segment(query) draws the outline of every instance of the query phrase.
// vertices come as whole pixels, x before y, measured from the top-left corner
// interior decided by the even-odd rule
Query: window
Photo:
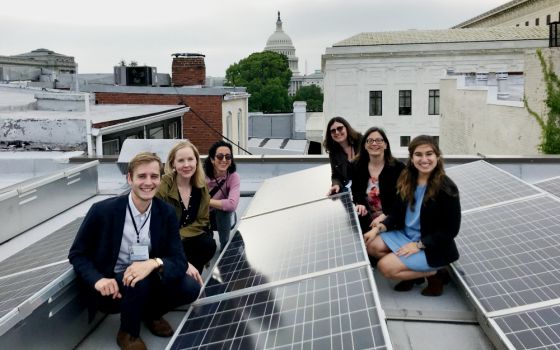
[[[382,114],[382,91],[370,91],[370,102],[369,115],[372,116],[381,116]]]
[[[164,139],[164,130],[163,125],[159,125],[149,129],[148,136],[149,139]]]
[[[400,136],[400,146],[403,147],[408,147],[408,146],[410,143],[411,136]]]
[[[439,136],[432,136],[433,139],[435,144],[439,146]]]
[[[516,24],[516,27],[519,27],[519,24]]]
[[[526,21],[525,24],[525,26],[529,26],[529,21]]]
[[[428,114],[431,115],[439,115],[439,103],[440,91],[438,90],[429,90],[429,99]]]
[[[231,111],[229,111],[226,117],[226,135],[228,138],[232,138],[232,115]]]
[[[399,90],[399,115],[411,115],[411,90]]]
[[[539,26],[540,19],[538,18],[536,18],[535,21],[535,26]]]
[[[172,122],[168,124],[168,133],[169,139],[179,139],[179,122],[175,121],[177,122]]]
[[[119,147],[119,139],[114,139],[106,141],[102,141],[102,148],[103,155],[118,155],[120,150]]]
[[[551,21],[551,17],[552,16],[548,15],[546,17],[546,24],[549,25]]]

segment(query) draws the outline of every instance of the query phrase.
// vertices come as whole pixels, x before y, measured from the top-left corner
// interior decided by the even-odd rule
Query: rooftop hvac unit
[[[156,85],[157,81],[157,74],[156,67],[140,66],[133,67],[119,66],[114,67],[115,84],[119,85],[130,86],[151,86]]]

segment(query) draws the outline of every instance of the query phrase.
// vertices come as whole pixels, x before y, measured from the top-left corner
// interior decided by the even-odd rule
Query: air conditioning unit
[[[123,66],[115,66],[114,69],[115,84],[119,85],[130,86],[150,86],[157,85],[157,72],[156,67],[140,66],[131,67]]]

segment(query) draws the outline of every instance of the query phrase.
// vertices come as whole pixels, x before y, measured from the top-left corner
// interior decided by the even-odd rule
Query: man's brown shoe
[[[156,336],[161,337],[170,337],[172,336],[174,332],[170,324],[162,317],[158,319],[145,322],[146,325],[150,332]]]
[[[146,345],[140,337],[135,337],[126,332],[119,330],[117,337],[117,343],[121,350],[147,350]]]

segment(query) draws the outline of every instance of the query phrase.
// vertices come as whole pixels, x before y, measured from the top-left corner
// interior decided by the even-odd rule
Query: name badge
[[[135,243],[137,244],[133,244],[130,250],[130,260],[133,261],[144,261],[149,259],[149,248],[147,244]]]

